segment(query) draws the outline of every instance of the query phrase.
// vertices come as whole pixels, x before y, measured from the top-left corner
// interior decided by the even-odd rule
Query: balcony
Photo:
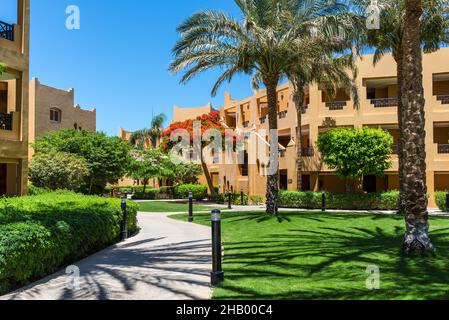
[[[449,95],[437,95],[437,100],[441,102],[441,104],[449,104]]]
[[[0,21],[0,38],[2,38],[10,41],[14,41],[14,26],[10,24]]]
[[[438,154],[449,154],[449,144],[438,144]]]
[[[343,110],[346,105],[347,107],[347,101],[330,101],[325,103],[326,107],[330,109],[328,110]]]
[[[263,117],[261,117],[259,118],[260,124],[265,124],[267,119],[267,116]]]
[[[301,153],[303,157],[313,157],[315,153],[313,147],[305,147],[307,148],[302,148]]]
[[[244,121],[242,124],[243,128],[248,128],[250,122],[248,121]]]
[[[12,131],[13,127],[13,116],[12,114],[0,113],[0,130],[11,131]]]
[[[396,97],[392,98],[387,98],[375,99],[371,99],[371,104],[376,108],[398,107],[398,98]]]
[[[283,119],[287,117],[288,111],[283,111],[278,113],[278,117],[279,119]]]

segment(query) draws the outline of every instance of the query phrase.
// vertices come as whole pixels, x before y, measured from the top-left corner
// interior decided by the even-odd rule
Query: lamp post
[[[240,193],[241,199],[241,204],[242,206],[245,205],[244,197],[244,193],[242,189],[241,191],[241,195]]]
[[[127,231],[127,202],[126,204],[127,199],[127,195],[125,192],[125,194],[121,199],[121,206],[123,217],[122,216],[121,231],[121,239],[122,241],[126,240],[128,236]]]
[[[231,198],[232,196],[230,191],[228,191],[228,209],[232,209],[232,198]]]
[[[188,218],[188,222],[193,222],[194,218],[193,217],[193,195],[192,191],[189,191],[188,195],[189,197],[189,210],[188,214],[189,214]]]
[[[324,191],[322,193],[322,212],[325,212],[326,210],[326,195]]]
[[[213,210],[211,215],[212,233],[212,264],[211,281],[211,285],[214,286],[218,285],[220,282],[224,280],[224,273],[222,269],[222,255],[221,232],[221,212],[218,210]]]
[[[449,212],[449,192],[447,192],[446,195],[446,212]]]

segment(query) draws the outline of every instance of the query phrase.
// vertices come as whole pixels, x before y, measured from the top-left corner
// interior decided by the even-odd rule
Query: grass
[[[188,202],[183,203],[177,202],[165,202],[153,201],[151,202],[138,202],[140,212],[188,212]],[[212,211],[213,207],[201,205],[194,204],[193,208],[194,212],[203,211]]]
[[[223,264],[226,280],[214,292],[214,299],[401,299],[449,299],[449,274],[447,267],[449,259],[449,219],[440,217],[431,217],[431,238],[438,250],[436,255],[411,258],[402,255],[400,250],[404,231],[404,221],[402,217],[386,215],[344,213],[309,213],[284,213],[284,222],[280,223],[275,219],[267,218],[260,213],[224,213],[222,223],[225,252]],[[365,270],[370,266],[380,267],[380,290],[367,290],[366,281],[369,275]],[[210,215],[196,216],[196,223],[210,225]],[[177,220],[183,216],[172,216]]]

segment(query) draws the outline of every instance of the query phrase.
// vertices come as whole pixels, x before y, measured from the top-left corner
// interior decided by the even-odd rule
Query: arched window
[[[50,121],[59,123],[61,122],[61,118],[62,114],[61,110],[57,108],[51,108],[50,111]]]

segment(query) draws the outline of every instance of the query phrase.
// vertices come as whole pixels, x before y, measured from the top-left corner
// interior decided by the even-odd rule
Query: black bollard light
[[[446,195],[446,212],[449,212],[449,192],[447,192]]]
[[[222,269],[222,254],[221,231],[221,212],[218,210],[213,210],[211,215],[212,233],[212,264],[211,281],[211,285],[214,286],[218,285],[220,282],[224,280],[224,273]]]
[[[228,209],[232,209],[232,196],[230,192],[228,192]]]
[[[322,192],[322,211],[325,212],[326,210],[326,196],[325,192]]]
[[[125,194],[121,199],[121,206],[123,215],[121,227],[121,239],[122,241],[127,239],[128,236],[127,231],[127,195],[125,192]]]
[[[245,205],[244,197],[244,193],[245,192],[241,191],[241,204],[242,206]]]
[[[193,195],[192,191],[189,191],[189,195],[188,193],[189,199],[189,211],[188,222],[192,222],[194,221],[193,214]]]

